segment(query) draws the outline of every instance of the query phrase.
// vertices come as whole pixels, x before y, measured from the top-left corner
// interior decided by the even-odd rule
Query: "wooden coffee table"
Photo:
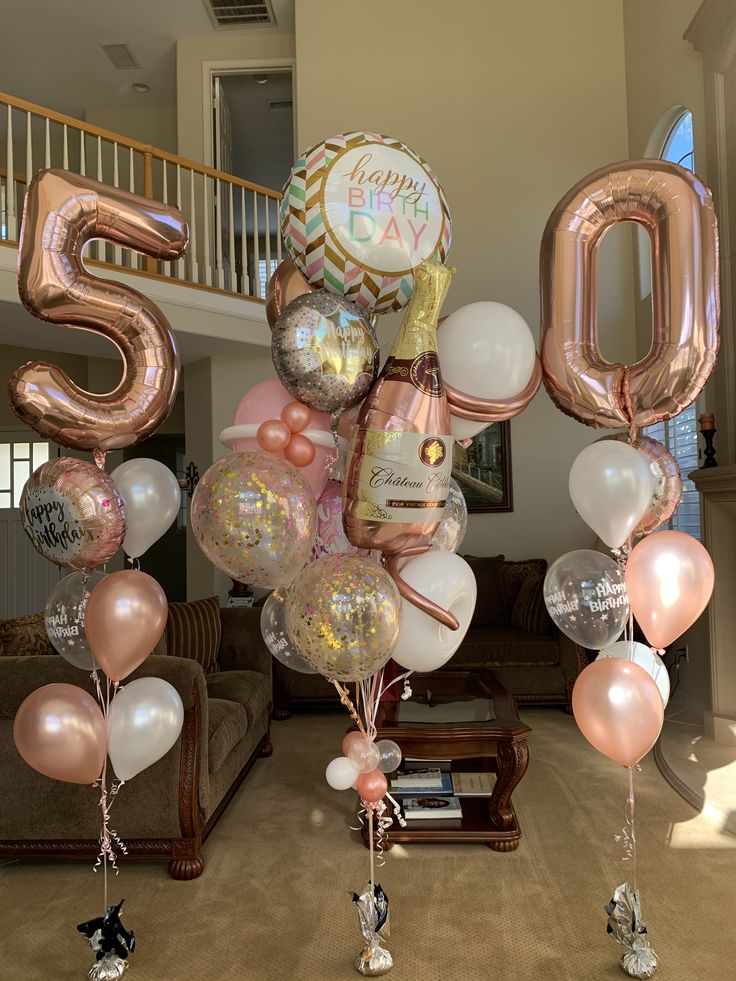
[[[388,849],[396,842],[483,842],[496,851],[508,852],[518,848],[521,832],[510,797],[527,769],[529,754],[526,738],[532,730],[520,720],[514,698],[503,686],[494,672],[489,670],[472,672],[438,672],[411,675],[409,682],[414,693],[409,701],[382,702],[377,715],[377,739],[392,739],[401,747],[404,757],[452,761],[452,771],[489,771],[497,774],[491,797],[461,797],[463,813],[461,820],[413,820],[402,828],[395,818],[384,840]],[[363,828],[364,843],[368,844],[367,828]]]

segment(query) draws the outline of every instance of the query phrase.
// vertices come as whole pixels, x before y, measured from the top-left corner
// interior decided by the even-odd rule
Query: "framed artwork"
[[[452,475],[462,490],[469,512],[513,512],[511,468],[510,421],[493,424],[474,437],[467,449],[455,442],[453,446]]]

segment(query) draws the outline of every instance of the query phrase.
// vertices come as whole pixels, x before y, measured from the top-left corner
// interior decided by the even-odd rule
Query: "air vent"
[[[140,67],[125,43],[113,43],[111,44],[101,44],[100,47],[114,67],[117,69],[135,69]]]
[[[274,101],[269,101],[269,109],[274,112],[279,111],[288,111],[292,109],[293,105],[293,101],[289,99],[284,100]]]
[[[220,28],[243,28],[251,26],[277,26],[270,0],[203,0],[215,27]]]

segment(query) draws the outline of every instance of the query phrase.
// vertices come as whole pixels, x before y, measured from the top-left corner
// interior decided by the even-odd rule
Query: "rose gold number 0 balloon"
[[[105,451],[133,445],[150,436],[169,414],[176,396],[181,365],[174,337],[162,312],[149,300],[130,287],[89,275],[80,259],[85,242],[96,237],[166,261],[182,256],[188,243],[188,227],[184,216],[176,208],[61,170],[40,171],[31,182],[25,199],[18,263],[19,295],[30,314],[47,321],[100,333],[115,343],[124,359],[123,377],[114,392],[102,395],[92,394],[75,385],[61,369],[45,362],[31,362],[17,369],[9,383],[10,403],[18,418],[42,435],[72,449]]]
[[[717,224],[710,191],[696,176],[678,165],[655,159],[622,162],[600,169],[579,182],[562,198],[550,217],[543,236],[540,263],[542,337],[541,348],[545,386],[558,408],[582,422],[597,427],[620,428],[633,423],[639,428],[675,416],[698,396],[714,367],[719,341],[718,243]],[[647,357],[630,366],[606,361],[600,352],[597,336],[597,259],[600,240],[608,228],[624,220],[642,224],[650,236],[652,261],[653,342]]]

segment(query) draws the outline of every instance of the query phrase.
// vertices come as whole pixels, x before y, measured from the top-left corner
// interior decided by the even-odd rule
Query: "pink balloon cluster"
[[[296,467],[306,467],[314,461],[316,450],[314,444],[303,432],[311,423],[312,409],[300,402],[294,401],[289,403],[282,409],[280,419],[270,419],[261,423],[256,434],[257,443],[264,451],[276,453],[282,452],[286,460]]]
[[[326,770],[326,778],[329,785],[335,789],[343,790],[355,788],[364,804],[377,804],[388,793],[388,782],[385,774],[392,772],[399,766],[402,758],[400,747],[391,740],[382,740],[375,742],[373,738],[357,730],[352,730],[346,734],[342,742],[342,756],[332,760]]]

